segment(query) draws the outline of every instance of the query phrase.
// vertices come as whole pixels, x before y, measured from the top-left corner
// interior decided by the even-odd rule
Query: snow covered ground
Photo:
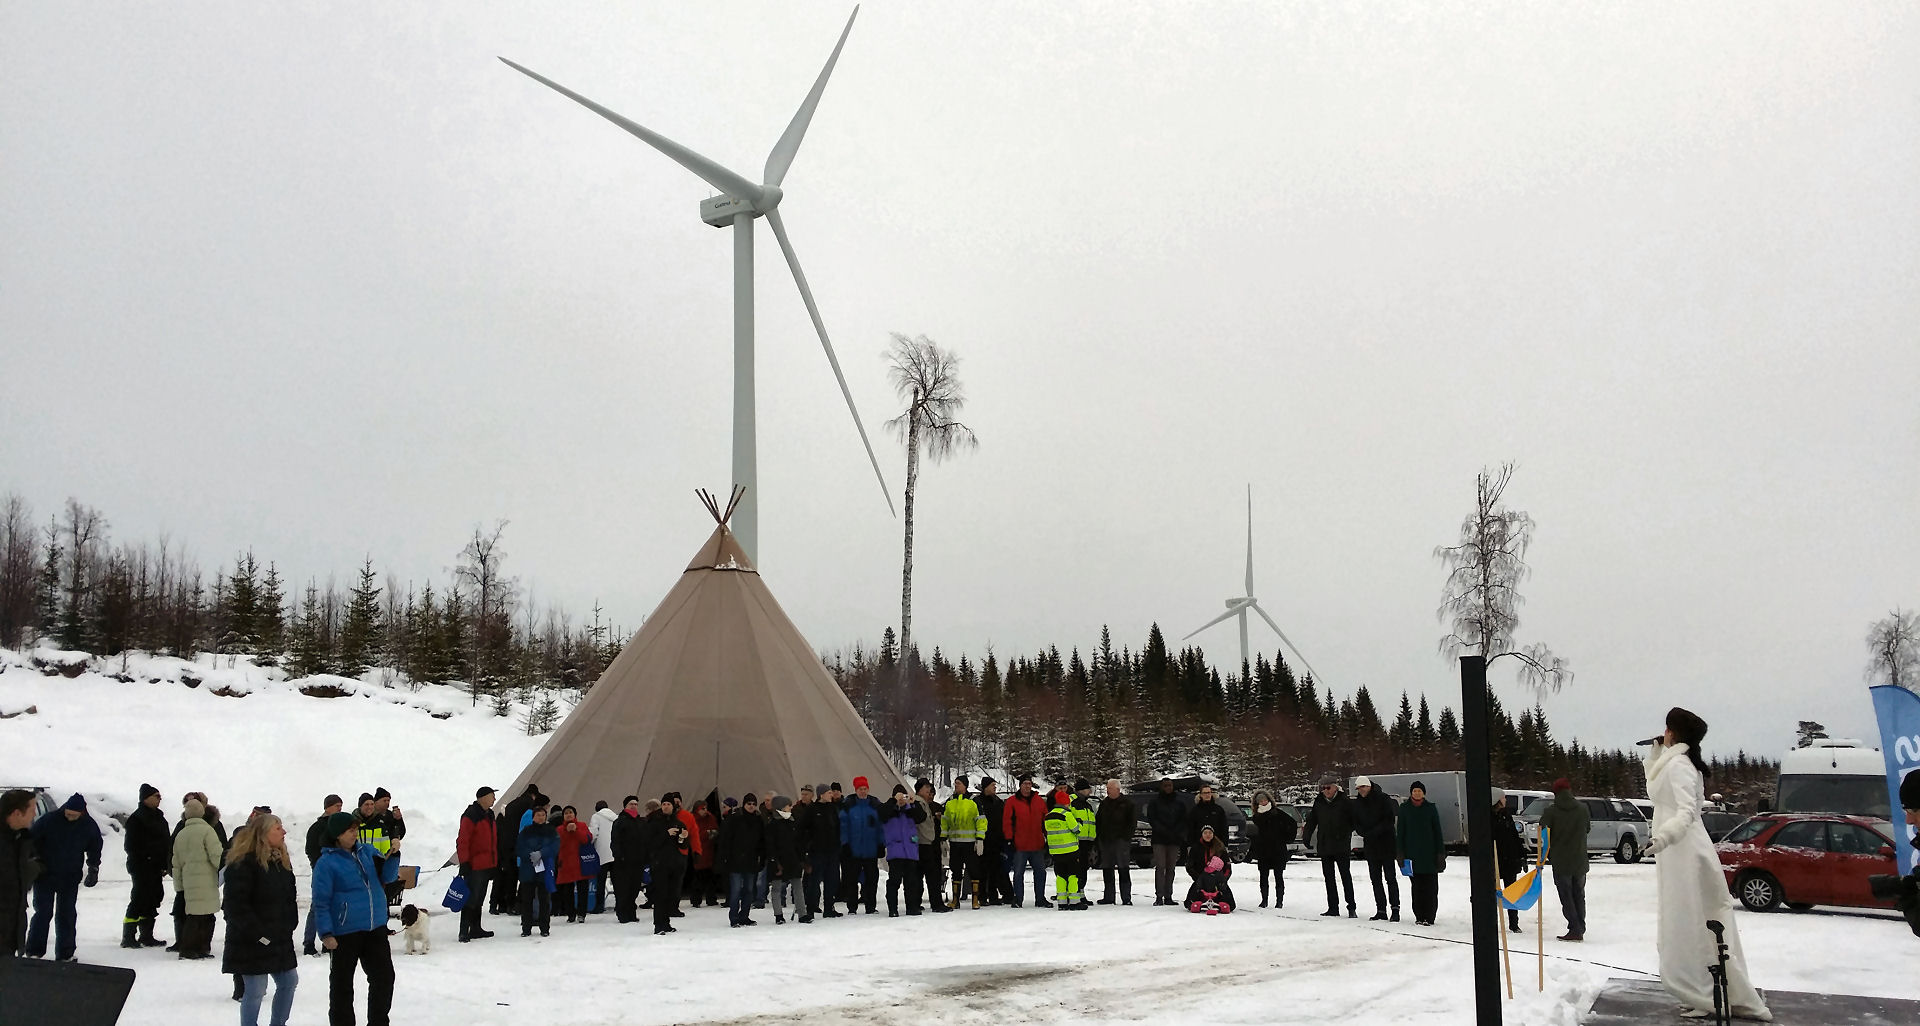
[[[1239,866],[1234,886],[1247,908],[1214,919],[1151,906],[1151,872],[1134,873],[1135,906],[1078,911],[991,909],[900,919],[859,917],[816,923],[728,930],[721,910],[692,910],[669,939],[598,916],[585,925],[556,924],[552,938],[521,939],[511,923],[492,920],[498,938],[460,946],[450,917],[435,917],[435,950],[425,957],[400,957],[394,1019],[420,1026],[525,1026],[529,1016],[577,1024],[730,1023],[1458,1023],[1470,1020],[1471,989],[1464,859],[1443,877],[1438,927],[1325,919],[1317,864],[1293,864],[1285,910],[1260,909],[1251,869]],[[384,784],[408,814],[407,862],[436,867],[451,849],[455,820],[479,782],[503,787],[540,744],[452,688],[410,690],[331,678],[348,697],[313,699],[273,671],[159,659],[129,659],[129,683],[95,673],[47,677],[17,653],[0,652],[0,715],[38,709],[0,722],[0,782],[47,784],[59,798],[79,789],[105,811],[126,810],[143,780],[162,788],[172,814],[182,790],[201,789],[237,821],[252,804],[272,804],[301,836],[328,790],[348,796]],[[1536,994],[1533,925],[1512,938],[1517,997],[1508,1022],[1569,1025],[1607,976],[1649,974],[1655,967],[1652,865],[1593,864],[1587,943],[1554,943],[1562,924],[1547,910],[1547,992]],[[1916,940],[1891,916],[1820,911],[1737,917],[1756,978],[1762,987],[1920,998],[1920,977],[1871,969],[1885,950],[1909,950]],[[140,973],[123,1024],[146,1026],[224,1022],[235,1014],[217,964],[116,947],[128,883],[111,833],[101,884],[81,894],[79,955],[86,961],[132,966]],[[295,1022],[325,1019],[326,962],[305,958]],[[438,873],[424,881],[415,903],[436,906],[446,878]]]

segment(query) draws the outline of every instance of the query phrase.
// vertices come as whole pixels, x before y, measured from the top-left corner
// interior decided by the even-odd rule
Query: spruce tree
[[[260,665],[276,665],[286,651],[285,598],[275,564],[271,562],[256,594],[254,623],[255,647]]]
[[[241,653],[255,653],[259,647],[259,601],[257,563],[249,550],[236,557],[235,568],[227,582],[226,609],[227,631],[231,641],[227,649]]]
[[[59,535],[56,521],[51,520],[47,529],[46,552],[42,563],[37,591],[36,608],[39,635],[48,637],[54,634],[61,620],[61,568],[64,552],[58,541]]]
[[[1431,747],[1439,742],[1439,736],[1431,716],[1427,700],[1423,693],[1419,701],[1417,717],[1415,723],[1415,740],[1423,748]]]
[[[1405,750],[1413,747],[1418,742],[1413,712],[1408,694],[1403,690],[1398,712],[1389,734],[1390,743],[1398,750]]]
[[[1455,715],[1450,706],[1442,709],[1437,730],[1437,742],[1447,756],[1451,757],[1461,756],[1461,731]]]
[[[373,665],[380,655],[384,634],[381,605],[379,599],[382,589],[374,583],[376,576],[369,556],[363,562],[357,585],[352,589],[340,635],[340,672],[345,676],[358,677]]]
[[[296,678],[330,672],[330,663],[322,635],[323,614],[319,590],[316,582],[310,579],[296,620],[291,640],[292,658],[288,669]]]

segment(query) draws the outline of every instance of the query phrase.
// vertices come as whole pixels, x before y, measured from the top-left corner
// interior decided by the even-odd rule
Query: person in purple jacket
[[[891,801],[880,807],[882,833],[885,841],[888,870],[886,893],[889,917],[899,917],[899,896],[901,884],[905,882],[907,895],[907,916],[922,915],[923,879],[919,866],[918,824],[926,818],[925,807],[914,801],[904,785],[895,784]]]

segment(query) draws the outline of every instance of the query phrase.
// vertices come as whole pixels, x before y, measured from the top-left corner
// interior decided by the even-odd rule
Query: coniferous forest
[[[444,581],[398,581],[366,560],[346,579],[287,581],[273,561],[246,550],[209,572],[174,541],[113,543],[105,516],[75,499],[42,522],[22,497],[0,496],[0,645],[19,649],[40,641],[105,657],[135,650],[190,656],[208,652],[248,655],[298,676],[379,672],[393,686],[452,682],[504,714],[516,698],[534,711],[525,724],[534,733],[552,729],[563,701],[578,701],[618,652],[627,634],[597,606],[584,617],[534,601],[507,570],[504,524],[474,530]],[[1025,654],[902,654],[889,626],[875,649],[860,645],[827,653],[824,662],[903,773],[943,777],[968,770],[1031,772],[1046,780],[1199,773],[1241,796],[1259,788],[1305,794],[1321,776],[1461,769],[1459,717],[1442,692],[1360,687],[1342,695],[1295,671],[1279,654],[1256,656],[1252,667],[1215,667],[1198,648],[1171,648],[1156,624],[1136,645],[1116,644],[1106,628],[1087,646]],[[1637,795],[1642,789],[1638,760],[1630,753],[1557,737],[1538,703],[1508,708],[1495,696],[1488,707],[1494,779],[1508,788],[1540,788],[1565,775],[1588,795]],[[1711,790],[1748,809],[1774,788],[1774,760],[1713,752]],[[1453,671],[1442,664],[1431,680],[1444,683]]]

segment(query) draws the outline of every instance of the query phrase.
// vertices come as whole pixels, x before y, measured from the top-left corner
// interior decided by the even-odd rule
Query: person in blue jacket
[[[517,857],[519,868],[522,937],[530,936],[534,927],[538,927],[543,937],[550,935],[552,896],[560,846],[558,831],[548,822],[548,811],[543,808],[535,808],[529,815],[529,822],[521,829],[517,842]]]
[[[854,793],[843,800],[840,816],[841,826],[842,884],[852,896],[848,899],[849,913],[856,913],[863,904],[868,915],[875,915],[878,895],[878,860],[885,848],[880,818],[881,802],[869,792],[869,780],[864,775],[854,777]]]
[[[323,851],[313,867],[312,900],[322,947],[331,953],[329,1019],[334,1024],[354,1024],[354,972],[357,966],[366,974],[368,985],[367,1026],[388,1026],[395,977],[387,931],[388,911],[384,888],[399,877],[398,841],[384,860],[370,845],[359,844],[359,823],[352,814],[338,812],[327,817],[325,834],[334,844]]]
[[[103,842],[98,826],[88,813],[84,796],[75,792],[62,807],[38,818],[29,832],[46,870],[33,885],[34,908],[24,953],[37,959],[46,955],[49,925],[54,927],[55,951],[57,961],[74,961],[76,956],[76,898],[83,882],[88,888],[97,885]]]

